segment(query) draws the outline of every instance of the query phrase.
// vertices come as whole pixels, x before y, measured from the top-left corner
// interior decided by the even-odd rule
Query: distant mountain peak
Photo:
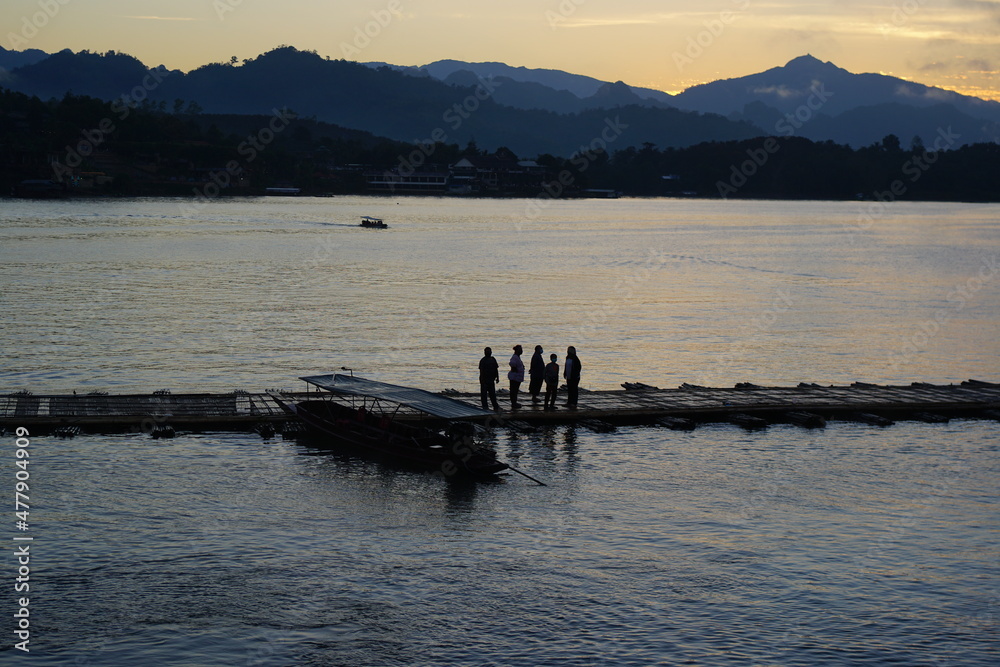
[[[606,82],[588,76],[572,74],[558,70],[546,69],[531,69],[521,66],[512,66],[499,62],[467,62],[455,60],[439,60],[416,68],[424,71],[434,78],[444,80],[452,73],[459,70],[468,70],[483,78],[498,77],[507,77],[513,81],[538,83],[554,89],[568,91],[580,98],[590,97]]]
[[[830,64],[832,63],[825,62],[809,54],[806,54],[792,59],[786,63],[785,67],[808,65],[815,65]]]
[[[619,80],[613,83],[609,84],[613,89],[626,90],[631,90],[630,86],[624,82]]]
[[[38,49],[27,49],[23,51],[8,50],[0,45],[0,68],[7,70],[12,70],[19,67],[36,63],[41,61],[51,55]]]
[[[594,94],[594,96],[602,96],[623,95],[638,98],[632,91],[631,87],[619,80],[613,83],[606,83],[599,88]]]
[[[830,61],[823,61],[809,54],[808,54],[791,59],[783,68],[777,68],[775,69],[793,72],[824,73],[828,73],[838,72],[849,73]]]
[[[610,108],[631,105],[641,105],[651,103],[636,94],[631,87],[621,81],[617,81],[613,83],[605,83],[590,97],[586,99],[586,104],[593,107]]]

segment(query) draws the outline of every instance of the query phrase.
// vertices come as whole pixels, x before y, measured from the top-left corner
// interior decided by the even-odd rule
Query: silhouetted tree
[[[881,146],[883,150],[891,153],[895,153],[901,151],[901,143],[899,137],[894,134],[887,134],[881,141]]]

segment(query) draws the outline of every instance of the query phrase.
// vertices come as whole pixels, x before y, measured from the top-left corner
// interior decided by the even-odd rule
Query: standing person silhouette
[[[511,408],[514,409],[521,407],[517,400],[518,393],[521,382],[523,382],[525,369],[520,357],[523,351],[522,346],[518,344],[513,347],[514,352],[509,361],[510,370],[508,373],[508,379],[510,382],[510,390]]]
[[[559,366],[557,362],[557,354],[550,354],[550,362],[545,368],[544,374],[546,390],[543,409],[547,411],[556,410],[555,402],[558,389],[559,377]]]
[[[564,377],[567,383],[567,399],[566,406],[572,408],[576,408],[578,400],[578,390],[581,374],[582,366],[576,353],[576,348],[570,345],[567,350],[566,359],[564,367]]]
[[[529,373],[530,378],[529,387],[529,391],[533,404],[538,402],[544,379],[545,371],[546,366],[542,355],[543,349],[541,345],[536,345],[530,362]]]
[[[479,377],[480,383],[482,408],[487,411],[487,397],[491,400],[494,411],[499,411],[499,407],[496,396],[495,385],[499,383],[499,366],[498,362],[492,355],[492,351],[490,347],[485,347],[483,356],[479,363]]]

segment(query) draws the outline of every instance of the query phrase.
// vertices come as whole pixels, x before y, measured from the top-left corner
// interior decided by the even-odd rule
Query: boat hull
[[[487,450],[476,447],[469,437],[450,437],[433,430],[394,422],[387,416],[368,412],[327,400],[309,400],[296,403],[282,404],[285,409],[300,419],[309,431],[340,447],[364,456],[397,466],[439,472],[446,477],[489,477],[509,468]]]

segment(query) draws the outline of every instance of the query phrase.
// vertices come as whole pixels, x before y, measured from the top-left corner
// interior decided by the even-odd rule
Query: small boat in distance
[[[271,187],[265,188],[265,196],[292,196],[299,195],[301,192],[300,188],[287,186],[280,187]]]
[[[473,428],[467,421],[492,417],[491,413],[451,398],[419,389],[374,381],[359,377],[333,374],[302,377],[305,382],[326,391],[304,400],[279,393],[270,394],[286,412],[300,419],[310,431],[331,443],[351,450],[361,455],[395,465],[437,472],[445,477],[480,479],[493,477],[499,472],[513,468],[497,459],[494,452],[475,443],[472,437]],[[404,409],[419,417],[417,423],[403,423],[395,418]]]
[[[384,229],[388,227],[381,219],[368,216],[362,216],[360,226],[367,228],[373,228]]]

